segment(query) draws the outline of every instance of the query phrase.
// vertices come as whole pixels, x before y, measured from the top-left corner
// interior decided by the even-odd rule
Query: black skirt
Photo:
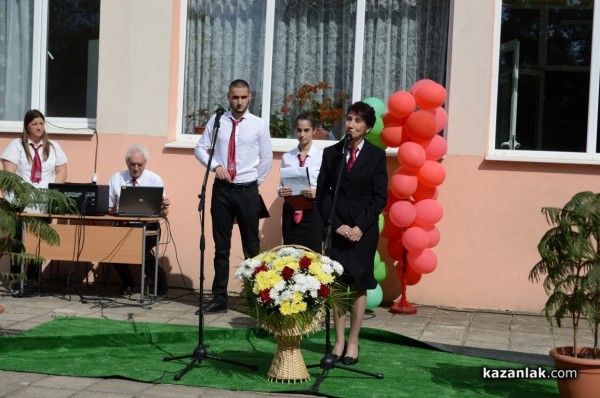
[[[321,253],[322,249],[323,231],[324,224],[319,212],[315,208],[307,210],[303,210],[302,220],[298,223],[293,220],[294,210],[289,204],[283,204],[282,227],[283,241],[285,245],[299,245],[307,247],[317,253]]]

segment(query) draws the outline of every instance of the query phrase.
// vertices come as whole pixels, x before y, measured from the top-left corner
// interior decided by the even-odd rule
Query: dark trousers
[[[241,236],[243,251],[245,258],[253,257],[259,254],[260,244],[258,229],[258,215],[260,208],[257,184],[239,185],[231,184],[215,179],[211,203],[212,229],[215,246],[214,268],[215,272],[212,287],[212,292],[215,300],[227,303],[227,288],[229,276],[229,261],[234,220],[236,219]]]
[[[153,283],[158,284],[157,291],[159,292],[163,292],[167,290],[167,283],[166,274],[161,266],[158,267],[158,279],[156,279],[155,270],[156,259],[152,250],[153,250],[156,245],[157,236],[147,236],[146,239],[145,266],[145,273]],[[122,282],[123,286],[133,287],[135,285],[133,277],[128,264],[113,263],[114,267]]]

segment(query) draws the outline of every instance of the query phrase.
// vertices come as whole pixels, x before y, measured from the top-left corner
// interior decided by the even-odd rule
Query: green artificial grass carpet
[[[321,373],[321,367],[308,368],[311,380],[305,383],[274,383],[267,380],[266,375],[276,349],[274,336],[255,329],[235,329],[205,328],[204,342],[208,347],[208,354],[243,363],[257,365],[258,371],[207,358],[176,382],[172,377],[189,363],[189,358],[167,362],[162,358],[191,354],[198,343],[198,326],[145,323],[83,318],[59,318],[19,335],[0,338],[0,369],[59,375],[109,378],[114,377],[154,383],[168,383],[224,389],[268,392],[307,391]],[[523,369],[526,365],[454,354],[438,350],[418,341],[394,333],[366,328],[361,331],[360,361],[355,368],[384,375],[384,380],[341,369],[332,369],[319,388],[319,393],[341,397],[539,397],[558,396],[555,380],[488,380],[482,378],[482,368]],[[303,338],[302,351],[306,365],[317,364],[323,356],[324,344],[324,331],[319,331]]]

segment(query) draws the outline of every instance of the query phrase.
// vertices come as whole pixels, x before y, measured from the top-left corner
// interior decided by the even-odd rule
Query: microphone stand
[[[201,189],[201,193],[198,196],[200,200],[198,210],[200,214],[201,224],[200,253],[200,277],[198,321],[198,343],[192,354],[178,356],[164,357],[163,361],[168,361],[188,358],[192,358],[190,362],[180,371],[174,376],[174,380],[180,380],[183,375],[193,368],[196,363],[200,363],[206,359],[211,359],[249,368],[253,370],[257,370],[258,366],[245,364],[224,358],[208,354],[207,346],[204,341],[204,326],[203,301],[204,290],[203,286],[205,277],[204,278],[205,228],[204,218],[205,210],[206,189],[208,177],[210,172],[216,139],[220,125],[220,119],[225,111],[221,106],[216,112],[215,121],[213,125],[213,134],[209,151],[209,157]]]
[[[332,348],[330,338],[330,308],[326,306],[325,321],[325,354],[319,364],[308,365],[307,368],[311,368],[319,366],[322,370],[315,383],[310,387],[309,392],[323,396],[325,395],[319,393],[319,388],[331,369],[337,368],[374,377],[381,380],[385,376],[381,373],[374,373],[358,369],[334,362],[335,361],[331,355]],[[347,133],[342,152],[342,163],[338,175],[337,183],[335,187],[333,200],[331,206],[331,211],[328,219],[324,238],[322,248],[324,255],[329,255],[331,251],[332,227],[336,204],[337,203],[342,176],[347,169],[347,162],[346,158],[352,136]]]

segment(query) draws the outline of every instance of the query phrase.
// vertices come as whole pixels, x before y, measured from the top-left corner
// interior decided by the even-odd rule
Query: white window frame
[[[181,1],[179,44],[179,68],[177,116],[176,141],[168,143],[166,147],[185,148],[194,147],[198,141],[198,135],[184,134],[182,129],[183,123],[183,101],[185,68],[187,17],[187,1]],[[273,43],[274,33],[276,0],[266,0],[265,56],[263,66],[263,90],[261,107],[262,113],[261,117],[268,122],[268,117],[262,116],[270,114]],[[366,0],[356,0],[357,7],[355,27],[356,31],[355,42],[353,81],[353,88],[351,96],[352,103],[361,98],[363,54],[364,48],[364,26],[366,14]],[[293,138],[271,138],[273,152],[285,152],[297,146],[297,140]],[[313,140],[319,147],[324,148],[336,143],[337,141]],[[395,148],[392,153],[396,152]]]
[[[488,149],[485,159],[491,160],[529,162],[583,164],[600,164],[600,153],[596,153],[596,135],[598,120],[598,110],[600,74],[600,0],[594,0],[591,62],[590,69],[590,90],[588,107],[587,138],[586,152],[576,152],[531,151],[499,149],[495,149],[496,127],[496,118],[499,72],[500,43],[501,33],[502,0],[495,0],[495,24],[493,45],[492,96],[490,114]]]
[[[34,3],[34,16],[33,27],[31,97],[30,109],[38,109],[45,114],[46,105],[45,92],[46,92],[48,49],[47,50],[48,35],[49,0],[36,0]],[[92,134],[95,132],[96,118],[82,118],[50,117],[46,116],[46,131],[49,133],[72,134]],[[4,121],[0,120],[0,130],[4,132],[14,132],[21,133],[23,130],[23,121]]]

